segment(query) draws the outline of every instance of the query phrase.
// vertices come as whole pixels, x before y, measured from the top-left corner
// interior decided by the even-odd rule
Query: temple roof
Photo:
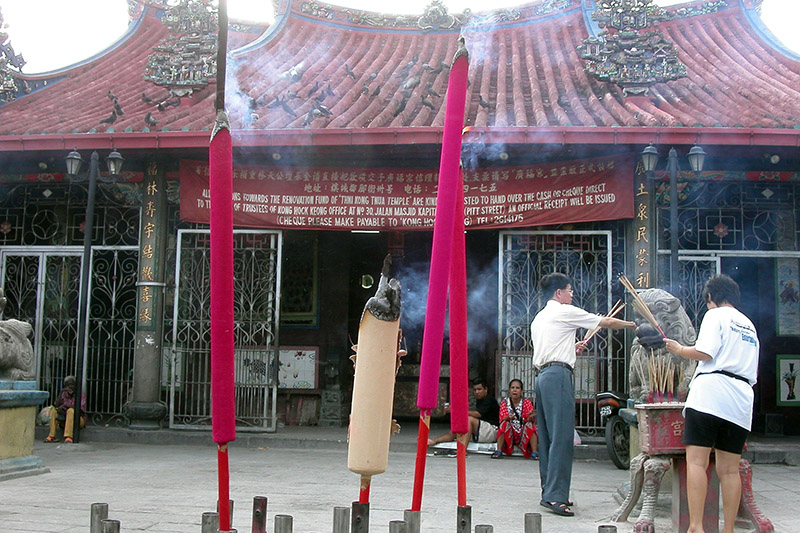
[[[589,77],[577,48],[596,31],[589,14],[592,1],[544,0],[514,9],[479,14],[442,12],[436,0],[423,16],[392,16],[361,12],[308,1],[282,0],[275,23],[258,35],[252,27],[231,34],[225,105],[242,142],[275,144],[271,136],[294,132],[335,135],[325,142],[348,144],[348,135],[373,131],[394,131],[398,143],[417,143],[407,132],[437,130],[443,127],[447,73],[461,32],[471,53],[466,123],[477,130],[520,131],[579,128],[662,129],[673,131],[685,128],[737,128],[800,130],[800,60],[770,41],[769,33],[753,21],[753,6],[751,0],[697,2],[672,9],[657,28],[675,47],[687,73],[684,78],[651,84],[647,96],[625,96],[620,86]],[[8,150],[8,138],[22,136],[69,136],[85,134],[154,136],[170,132],[205,132],[213,125],[214,83],[178,99],[142,76],[149,56],[170,31],[160,20],[164,10],[151,1],[119,42],[88,62],[55,73],[24,77],[32,91],[0,107],[0,148]],[[113,124],[100,123],[112,111],[111,91],[124,111]],[[171,101],[176,104],[157,108],[157,104]],[[157,124],[145,124],[147,113]]]

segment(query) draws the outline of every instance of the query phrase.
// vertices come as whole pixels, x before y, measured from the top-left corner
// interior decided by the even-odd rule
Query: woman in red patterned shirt
[[[535,425],[535,410],[531,401],[522,397],[524,386],[520,379],[512,379],[509,384],[509,396],[500,405],[499,414],[500,424],[497,435],[497,448],[491,457],[500,458],[504,455],[512,455],[514,446],[519,446],[525,458],[538,459],[538,437]]]

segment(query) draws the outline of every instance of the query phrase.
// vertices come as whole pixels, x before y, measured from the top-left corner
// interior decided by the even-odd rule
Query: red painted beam
[[[616,127],[505,128],[483,127],[472,128],[464,135],[464,143],[506,144],[621,145],[645,145],[649,143],[669,145],[691,145],[696,143],[705,146],[723,145],[740,146],[800,147],[800,129],[732,128],[674,128]],[[418,128],[398,128],[259,130],[240,130],[232,132],[234,147],[327,146],[412,145],[441,145],[442,128],[422,127]],[[193,132],[161,132],[31,135],[19,136],[0,136],[0,152],[57,151],[80,149],[172,149],[208,147],[210,131]]]

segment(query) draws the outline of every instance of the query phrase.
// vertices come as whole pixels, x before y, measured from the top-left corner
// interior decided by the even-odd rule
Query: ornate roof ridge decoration
[[[699,5],[693,5],[681,7],[676,7],[672,9],[665,9],[666,14],[668,19],[671,20],[696,16],[703,15],[729,8],[729,3],[725,0],[708,0]]]
[[[622,87],[624,96],[633,95],[646,95],[652,85],[686,77],[686,66],[679,60],[677,49],[660,32],[652,30],[660,21],[669,19],[669,15],[661,8],[652,4],[652,0],[600,0],[592,17],[602,29],[598,37],[588,37],[578,48],[580,57],[586,61],[585,71],[590,76],[602,82],[610,82]]]
[[[169,90],[171,95],[180,97],[189,96],[195,91],[205,88],[216,72],[217,26],[217,11],[210,0],[167,0],[168,7],[160,21],[171,29],[169,35],[153,48],[154,53],[148,56],[143,79]]]
[[[572,0],[544,0],[539,4],[533,6],[533,13],[538,16],[551,14],[569,8],[572,4]]]
[[[450,14],[447,7],[442,2],[442,0],[431,0],[431,3],[426,6],[424,13],[417,21],[417,25],[420,29],[427,30],[454,29],[465,24],[469,18],[471,11],[466,9],[460,14]]]
[[[22,93],[27,94],[32,91],[26,80],[20,78],[21,71],[26,62],[22,55],[15,52],[13,47],[8,41],[8,34],[2,30],[6,27],[3,17],[1,9],[0,12],[0,102],[6,103],[14,100]]]
[[[305,15],[330,21],[373,27],[421,29],[430,31],[456,29],[464,25],[469,20],[471,12],[468,8],[461,13],[449,13],[447,7],[439,0],[432,0],[426,7],[423,15],[407,15],[387,14],[340,7],[313,0],[306,0],[300,6],[300,12]]]

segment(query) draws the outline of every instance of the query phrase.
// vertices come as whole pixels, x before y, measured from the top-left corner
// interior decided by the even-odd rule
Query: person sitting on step
[[[501,458],[505,455],[513,455],[514,444],[519,446],[525,458],[532,458],[538,461],[538,436],[535,424],[535,410],[531,400],[522,397],[524,386],[520,379],[512,379],[509,384],[509,397],[503,400],[499,409],[500,426],[497,433],[497,448],[491,457],[496,459]]]
[[[469,427],[473,442],[482,443],[491,443],[496,441],[499,408],[497,400],[488,394],[489,390],[485,379],[479,378],[473,381],[473,393],[476,399],[475,409],[468,412]],[[451,431],[434,439],[428,439],[428,446],[434,446],[438,444],[455,440],[455,436]],[[445,408],[449,413],[449,404]]]
[[[66,376],[63,381],[63,387],[59,395],[53,405],[48,407],[50,414],[49,428],[50,428],[49,434],[44,442],[50,443],[59,441],[56,435],[58,426],[64,427],[64,443],[73,443],[76,380],[74,376]],[[87,418],[86,409],[86,395],[81,393],[80,418],[80,427],[85,428]]]

